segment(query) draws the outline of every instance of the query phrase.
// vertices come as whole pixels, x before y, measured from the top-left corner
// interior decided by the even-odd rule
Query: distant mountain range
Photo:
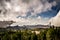
[[[40,28],[47,29],[45,28],[50,28],[50,26],[48,25],[25,25],[21,26],[15,25],[17,26],[8,26],[6,29],[10,30],[8,29],[12,30],[16,30],[25,29],[31,29]]]
[[[29,29],[27,30],[34,29],[47,29],[51,27],[48,25],[25,25],[21,26],[15,25],[17,26],[8,26],[4,28],[0,28],[0,31],[9,31],[7,30],[13,31],[22,30]],[[7,21],[7,23],[8,23],[8,22]],[[9,22],[9,24],[10,24],[10,23]],[[5,23],[5,25],[6,25],[6,24]]]
[[[35,28],[46,29],[51,27],[48,25],[40,25],[42,24],[36,25],[28,25],[18,26],[20,25],[13,26],[9,26],[13,23],[16,23],[13,21],[0,21],[0,31],[11,30],[13,31],[16,30],[28,29],[37,29]]]
[[[13,26],[9,26],[14,23],[16,22],[13,21],[0,21],[0,28],[10,28],[15,29],[13,28],[17,29],[21,28],[19,29],[24,28],[32,29],[31,28],[33,29],[34,28],[49,28],[49,25],[29,25],[17,26],[19,25]]]

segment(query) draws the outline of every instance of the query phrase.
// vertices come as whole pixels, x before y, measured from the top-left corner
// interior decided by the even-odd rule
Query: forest
[[[26,30],[28,29],[23,30],[19,30],[13,31],[9,30],[9,31],[0,32],[0,40],[60,40],[60,28],[51,28],[47,29],[41,29],[37,30],[39,29],[31,30]],[[39,33],[37,35],[35,31],[39,31]],[[33,31],[35,32],[32,32]]]

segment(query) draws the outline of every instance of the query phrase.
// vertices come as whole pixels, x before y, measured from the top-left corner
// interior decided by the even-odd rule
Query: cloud
[[[49,10],[51,10],[51,7],[56,5],[56,2],[55,1],[51,3],[50,3],[46,0],[11,0],[11,2],[8,2],[4,1],[4,3],[5,7],[4,5],[5,11],[6,9],[8,13],[10,10],[10,12],[15,14],[15,13],[21,16],[26,16],[28,11],[30,11],[31,13],[31,15],[35,15],[42,12]],[[2,1],[2,3],[3,3],[3,2]],[[11,10],[12,10],[12,11],[11,12]],[[33,10],[34,11],[32,11],[32,10]]]
[[[51,22],[52,25],[56,26],[60,26],[60,10],[57,15],[55,17],[51,18],[49,22]]]
[[[60,2],[60,0],[55,0],[56,2]]]
[[[28,25],[36,25],[41,24],[46,25],[47,21],[47,19],[43,19],[39,16],[36,18],[19,18],[19,20],[15,23],[14,23],[10,26],[21,25],[19,26]]]
[[[32,16],[36,16],[36,15],[41,13],[42,12],[49,11],[47,10],[52,10],[51,7],[56,5],[56,2],[54,1],[50,3],[46,0],[11,0],[5,1],[7,0],[1,0],[0,5],[0,12],[1,10],[0,15],[0,21],[8,21],[12,20],[18,22],[18,21],[22,23],[20,24],[40,24],[42,22],[40,20],[42,20],[40,16],[35,18],[29,18],[29,16],[32,17]],[[32,14],[30,15],[26,18],[22,18],[22,17],[26,17],[27,15],[28,14]],[[16,17],[21,16],[18,18]],[[28,13],[29,12],[31,13]],[[40,18],[41,19],[39,19],[39,18]]]
[[[37,18],[22,18],[20,17],[19,19],[16,20],[17,22],[12,24],[12,26],[15,26],[15,25],[20,25],[20,26],[23,26],[23,25],[40,25],[40,24],[47,25],[49,18],[44,18],[45,19],[41,18],[39,15]],[[17,20],[18,20],[18,21]]]

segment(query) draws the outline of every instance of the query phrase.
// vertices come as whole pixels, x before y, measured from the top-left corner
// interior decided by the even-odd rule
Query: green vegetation
[[[34,30],[21,30],[13,31],[9,30],[11,31],[0,32],[0,40],[60,40],[60,28],[54,28],[56,29],[52,28],[48,28],[50,29],[44,29],[40,30],[42,29],[36,31],[40,32],[40,33],[37,34],[35,31],[37,30],[36,29]],[[33,32],[32,33],[32,31],[33,31]]]

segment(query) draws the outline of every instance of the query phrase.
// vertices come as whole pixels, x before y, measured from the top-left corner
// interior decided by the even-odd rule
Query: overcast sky
[[[48,24],[50,22],[52,23],[52,25],[60,26],[60,19],[59,18],[60,18],[60,12],[59,11],[60,10],[60,1],[59,0],[0,0],[0,21],[10,21],[10,20],[16,21],[16,23],[14,23],[12,25],[37,25],[37,24]],[[52,21],[52,20],[55,20],[55,21]],[[57,15],[59,15],[58,17]],[[57,19],[58,19],[58,20]],[[58,20],[59,20],[59,21]],[[58,22],[57,21],[58,21]],[[59,22],[59,23],[58,23]]]

